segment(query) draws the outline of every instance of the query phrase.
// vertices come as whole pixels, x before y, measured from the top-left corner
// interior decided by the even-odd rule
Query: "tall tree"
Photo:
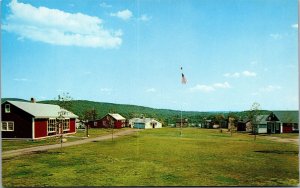
[[[96,120],[98,116],[98,113],[96,109],[94,108],[87,110],[84,112],[84,119],[87,120]]]
[[[254,140],[256,140],[257,129],[258,127],[257,128],[258,119],[257,119],[260,114],[260,112],[261,108],[259,103],[255,102],[254,102],[251,107],[249,111],[248,112],[248,119],[250,120],[252,127],[252,131],[254,135]]]

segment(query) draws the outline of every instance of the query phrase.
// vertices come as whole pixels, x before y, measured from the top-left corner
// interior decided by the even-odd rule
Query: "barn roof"
[[[110,113],[108,114],[116,120],[124,120],[127,118],[125,118],[119,114],[114,113]]]
[[[129,120],[135,123],[145,123],[152,122],[156,122],[161,123],[153,118],[133,118]]]
[[[57,105],[48,104],[36,103],[29,102],[11,101],[6,101],[9,103],[21,109],[30,114],[36,118],[56,118],[60,115],[58,114],[63,111],[64,112],[63,117],[68,118],[78,118],[78,116],[69,111],[66,110]]]
[[[255,120],[256,124],[267,124],[267,119],[268,115],[257,115]]]
[[[299,121],[299,112],[297,111],[275,111],[273,112],[278,119],[283,123],[298,123]]]

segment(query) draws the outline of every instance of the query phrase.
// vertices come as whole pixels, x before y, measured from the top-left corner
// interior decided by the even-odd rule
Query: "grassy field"
[[[189,128],[183,129],[183,135],[179,137],[179,130],[174,128],[162,128],[164,129],[146,130],[119,138],[114,141],[110,140],[81,145],[54,150],[6,159],[2,160],[2,181],[4,186],[297,186],[299,182],[298,159],[298,145],[290,143],[281,143],[265,140],[261,135],[254,141],[253,136],[246,134],[235,134],[231,137],[228,133],[221,133],[217,130]]]
[[[56,144],[60,143],[60,137],[49,137],[51,138],[47,138],[38,140],[2,140],[2,151],[7,151],[12,150],[25,148],[44,145]],[[70,142],[82,139],[84,139],[86,136],[85,130],[77,130],[76,134],[74,134],[68,135],[63,137],[67,139],[67,142]],[[110,129],[89,129],[89,138],[93,138],[99,136],[110,134],[112,130]],[[121,129],[113,129],[114,133],[129,128],[125,128]]]

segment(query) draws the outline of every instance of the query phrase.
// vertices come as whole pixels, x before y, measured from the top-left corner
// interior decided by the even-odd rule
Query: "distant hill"
[[[97,102],[85,100],[73,100],[71,106],[67,110],[71,111],[77,115],[82,119],[84,119],[86,112],[94,109],[97,113],[96,119],[100,119],[108,113],[119,113],[127,119],[135,117],[140,117],[142,116],[147,117],[154,118],[160,121],[165,125],[169,124],[173,124],[180,119],[181,115],[181,111],[176,110],[164,109],[159,109],[141,106],[136,105],[118,104],[101,102]],[[204,121],[204,119],[215,119],[216,115],[221,116],[226,120],[229,115],[238,118],[242,118],[247,116],[247,111],[235,112],[208,112],[186,111],[182,111],[182,117],[188,119],[190,123],[194,123],[197,124]],[[28,102],[28,100],[21,99],[15,98],[1,98],[1,103],[7,100]],[[51,104],[55,104],[59,105],[59,102],[56,100],[47,100],[43,101],[37,101],[40,103]],[[270,110],[269,112],[264,110],[260,112],[263,114],[269,114]]]
[[[155,118],[163,122],[168,124],[175,123],[176,119],[180,118],[181,112],[176,110],[162,109],[158,109],[147,107],[134,105],[120,104],[107,103],[101,102],[96,102],[84,100],[73,100],[71,106],[69,110],[76,114],[80,117],[84,117],[85,111],[94,109],[98,113],[97,118],[101,118],[108,113],[118,113],[128,119],[134,117],[140,117],[142,116]],[[217,114],[217,112],[204,112],[182,111],[183,118],[188,118],[189,120],[193,120],[193,122],[199,122],[206,116],[213,114]],[[58,104],[58,101],[54,100],[48,100],[46,101],[40,101],[41,103],[54,104]]]
[[[13,101],[21,101],[28,102],[30,101],[18,98],[1,98],[1,103],[2,103],[8,100]]]

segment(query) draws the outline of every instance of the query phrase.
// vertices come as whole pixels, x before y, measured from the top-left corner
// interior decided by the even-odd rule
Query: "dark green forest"
[[[47,100],[43,101],[37,101],[40,103],[50,104],[54,104],[59,105],[68,110],[78,115],[80,119],[91,120],[96,119],[100,119],[108,113],[118,113],[127,119],[135,117],[141,117],[154,118],[163,123],[163,126],[167,126],[171,124],[175,124],[180,119],[181,115],[181,111],[177,110],[163,109],[159,109],[141,106],[133,105],[121,104],[117,104],[101,102],[97,102],[85,100],[72,100],[65,103],[61,101],[57,100]],[[198,124],[203,122],[207,119],[214,121],[221,122],[227,120],[229,116],[233,117],[237,120],[247,118],[249,111],[231,112],[208,112],[186,111],[182,111],[182,119],[188,119],[188,121],[191,126],[197,126]],[[2,102],[9,100],[25,101],[27,100],[12,98],[3,98]],[[269,111],[262,110],[260,114],[268,114]]]

